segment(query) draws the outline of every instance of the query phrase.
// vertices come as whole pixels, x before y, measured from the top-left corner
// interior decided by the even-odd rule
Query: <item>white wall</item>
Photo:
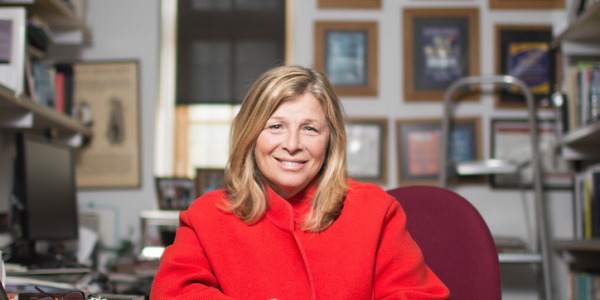
[[[158,78],[160,7],[159,1],[135,0],[88,0],[88,24],[93,33],[92,44],[81,48],[67,46],[54,48],[53,54],[59,58],[89,60],[102,60],[131,59],[139,61],[140,73],[140,120],[141,188],[110,190],[87,190],[78,192],[79,204],[81,208],[94,207],[113,210],[117,210],[119,215],[117,225],[122,239],[130,240],[136,243],[139,241],[139,211],[150,209],[157,209],[156,197],[154,186],[154,149],[155,109],[158,97],[157,92]]]
[[[383,0],[383,8],[379,10],[317,10],[316,0],[294,0],[292,11],[292,62],[310,66],[313,62],[313,22],[317,20],[374,20],[379,22],[379,96],[375,98],[342,98],[349,116],[369,116],[386,117],[390,120],[389,145],[389,183],[384,188],[394,188],[397,182],[395,133],[393,125],[396,119],[410,116],[441,117],[441,103],[407,104],[402,101],[402,79],[401,8],[406,7],[430,6],[451,7],[478,7],[480,11],[480,57],[481,74],[494,74],[494,40],[493,27],[495,23],[536,24],[554,23],[558,28],[564,26],[565,15],[563,11],[490,11],[486,0],[467,0],[461,1]],[[141,70],[141,132],[142,185],[140,189],[93,191],[82,191],[77,194],[82,207],[92,205],[116,208],[120,211],[120,231],[122,239],[131,239],[136,243],[139,236],[139,211],[146,209],[153,209],[157,207],[153,180],[155,109],[158,97],[159,53],[159,22],[160,8],[159,1],[137,0],[88,0],[89,9],[88,18],[93,34],[93,45],[80,50],[58,49],[68,56],[75,55],[87,60],[108,59],[139,59]],[[519,194],[511,191],[492,191],[486,186],[467,186],[455,190],[472,202],[482,214],[494,234],[516,235],[527,238],[525,216]],[[535,299],[535,281],[528,266],[503,266],[504,299]],[[569,237],[571,233],[571,206],[569,192],[553,192],[548,195],[552,225],[551,232],[556,237]],[[479,115],[483,118],[484,146],[485,156],[489,151],[489,119],[493,116],[510,116],[525,117],[524,111],[494,111],[492,98],[485,98],[479,102],[460,105],[455,115]],[[556,299],[566,299],[566,270],[559,260],[555,267],[558,272],[555,288],[557,295]],[[530,214],[533,215],[532,194],[527,192],[526,196]]]

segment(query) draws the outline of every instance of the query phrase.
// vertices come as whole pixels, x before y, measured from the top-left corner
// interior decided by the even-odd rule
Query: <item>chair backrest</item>
[[[407,186],[386,191],[398,200],[407,215],[407,229],[413,238],[421,248],[426,263],[447,286],[450,290],[450,299],[457,300],[469,300],[474,299],[501,300],[501,292],[500,269],[497,250],[487,224],[473,205],[461,196],[450,190],[432,186]]]

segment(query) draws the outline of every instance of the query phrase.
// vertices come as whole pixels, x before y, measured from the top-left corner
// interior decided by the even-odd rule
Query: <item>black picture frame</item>
[[[493,118],[490,125],[491,137],[490,157],[510,161],[519,164],[530,161],[532,153],[531,149],[530,128],[527,119],[511,118]],[[554,146],[557,140],[555,119],[537,119],[540,162],[543,171],[542,186],[547,189],[571,189],[573,173],[568,162],[555,152]],[[517,189],[522,188],[531,189],[533,185],[532,164],[528,163],[519,174],[490,175],[490,187],[501,189]]]
[[[496,61],[495,66],[497,74],[506,74],[515,76],[524,81],[530,88],[538,108],[552,108],[550,97],[556,71],[556,52],[551,50],[550,44],[553,38],[552,25],[531,25],[495,24],[496,44]],[[526,101],[523,93],[514,86],[500,86],[496,89],[495,108],[527,108]]]
[[[196,169],[196,179],[195,177],[196,195],[199,197],[209,192],[219,189],[223,187],[224,173],[224,169],[197,168]]]
[[[155,177],[155,183],[160,210],[182,210],[187,209],[196,198],[195,187],[194,181],[192,179],[183,177]]]

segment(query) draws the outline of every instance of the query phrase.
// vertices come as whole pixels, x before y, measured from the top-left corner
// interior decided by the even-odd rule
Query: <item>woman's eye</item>
[[[313,131],[318,132],[316,128],[309,126],[307,126],[306,129],[310,131]]]
[[[281,127],[281,125],[279,124],[275,124],[277,125],[272,125],[267,128],[274,129],[280,129]]]

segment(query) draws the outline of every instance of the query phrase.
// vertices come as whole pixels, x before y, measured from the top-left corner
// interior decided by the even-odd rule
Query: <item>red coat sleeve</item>
[[[182,300],[201,299],[214,299],[233,300],[234,298],[228,297],[222,294],[218,288],[218,284],[208,261],[205,255],[201,244],[190,222],[188,211],[182,211],[180,214],[180,222],[174,243],[166,248],[161,258],[161,264],[153,282],[150,298],[151,300],[174,299]]]
[[[427,266],[424,261],[421,251],[406,229],[406,216],[399,203],[394,200],[387,213],[383,226],[376,259],[374,285],[374,299],[447,299],[449,295],[449,290]]]

